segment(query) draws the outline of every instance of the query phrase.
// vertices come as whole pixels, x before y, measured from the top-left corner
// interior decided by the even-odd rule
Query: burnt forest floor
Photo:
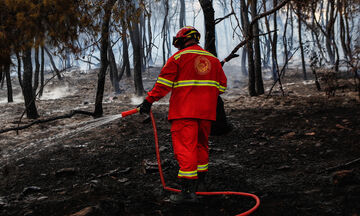
[[[360,102],[353,88],[337,91],[335,96],[329,97],[323,92],[318,92],[312,81],[304,82],[299,78],[290,74],[284,79],[285,97],[281,96],[276,86],[272,96],[248,97],[240,81],[232,81],[230,89],[223,97],[229,122],[233,125],[233,129],[228,135],[210,138],[210,158],[208,180],[209,191],[237,191],[254,193],[260,197],[261,205],[253,215],[360,215],[360,161],[356,160],[360,157]],[[0,134],[1,167],[0,172],[0,216],[14,216],[111,215],[157,215],[161,216],[182,215],[236,215],[254,206],[254,200],[245,197],[220,195],[204,197],[199,205],[173,205],[168,200],[171,193],[163,190],[156,164],[153,131],[150,123],[145,121],[146,116],[136,115],[120,119],[116,114],[134,107],[140,100],[133,100],[130,93],[126,91],[114,97],[110,89],[106,89],[104,101],[104,118],[96,120],[86,116],[80,116],[37,125],[25,130]],[[54,99],[38,100],[37,105],[42,119],[68,113],[72,108],[92,111],[96,85],[96,72],[85,74],[74,72],[66,75],[64,81],[52,81],[49,87],[58,88],[65,96]],[[153,105],[153,112],[156,119],[165,179],[168,185],[177,188],[176,176],[178,168],[172,152],[170,132],[170,125],[167,121],[167,99]],[[0,105],[0,129],[16,126],[23,109],[23,103],[4,104]],[[145,89],[150,89],[156,78],[156,74],[145,79]],[[123,80],[121,85],[124,90],[131,86],[131,80]],[[7,89],[2,89],[0,96],[5,99]],[[267,92],[273,81],[266,81]],[[353,79],[342,79],[343,83],[351,83]],[[24,118],[21,125],[32,121]]]

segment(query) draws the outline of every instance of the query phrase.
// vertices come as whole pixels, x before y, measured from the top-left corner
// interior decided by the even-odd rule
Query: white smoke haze
[[[24,101],[24,99],[22,93],[20,93],[14,96],[13,97],[13,102],[14,104],[23,103]],[[4,96],[4,97],[0,99],[0,104],[7,104],[8,102],[8,100],[6,96]]]
[[[76,90],[72,88],[67,85],[61,85],[63,86],[51,87],[45,86],[43,94],[40,100],[51,100],[63,98],[68,96],[76,94]],[[22,103],[24,103],[24,98],[21,92],[20,94],[16,94],[13,98],[15,104]],[[5,95],[4,97],[0,98],[0,104],[7,104],[8,102],[7,98]]]
[[[74,89],[71,88],[67,85],[63,85],[65,86],[53,87],[55,88],[45,87],[44,92],[41,98],[39,99],[44,100],[52,100],[66,97],[72,95],[73,95],[76,93]]]
[[[131,104],[134,105],[138,105],[142,103],[144,99],[144,97],[133,96],[131,99]]]

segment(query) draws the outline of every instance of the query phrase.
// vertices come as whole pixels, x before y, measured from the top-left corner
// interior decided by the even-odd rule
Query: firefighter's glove
[[[139,110],[141,114],[146,113],[144,114],[149,114],[151,109],[152,103],[148,102],[145,98],[144,100],[141,104],[137,106],[140,110]]]

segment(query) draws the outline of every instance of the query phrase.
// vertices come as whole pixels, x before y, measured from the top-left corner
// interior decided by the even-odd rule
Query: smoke
[[[63,86],[61,86],[53,88],[47,87],[45,87],[43,95],[40,99],[43,100],[52,100],[61,98],[69,96],[75,94],[75,91],[67,85]],[[15,104],[24,102],[24,99],[22,93],[16,94],[13,98]],[[4,97],[0,99],[0,104],[4,104],[8,103],[7,98],[8,97]]]
[[[20,93],[18,94],[13,97],[13,103],[17,104],[18,103],[23,103],[24,100],[22,94]],[[4,104],[8,103],[8,101],[7,97],[2,98],[0,100],[0,104]]]
[[[131,104],[136,105],[138,105],[142,103],[144,99],[143,97],[133,96],[131,99]]]
[[[52,100],[62,98],[67,96],[72,95],[76,92],[67,85],[64,86],[61,86],[50,89],[51,88],[45,88],[44,92],[41,98],[43,100]]]

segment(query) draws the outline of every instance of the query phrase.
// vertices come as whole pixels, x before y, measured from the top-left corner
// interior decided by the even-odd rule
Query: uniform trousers
[[[172,137],[173,147],[175,158],[178,161],[180,169],[178,173],[178,178],[197,179],[198,177],[197,172],[208,172],[209,153],[208,138],[210,133],[211,127],[211,120],[195,119],[177,119],[171,121],[171,133]]]

